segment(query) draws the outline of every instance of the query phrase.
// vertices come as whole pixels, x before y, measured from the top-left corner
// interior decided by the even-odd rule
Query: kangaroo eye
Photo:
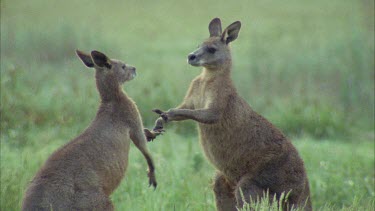
[[[126,65],[122,65],[122,69],[125,69],[126,67]]]
[[[207,50],[209,53],[214,54],[217,50],[217,49],[212,47],[208,47]]]

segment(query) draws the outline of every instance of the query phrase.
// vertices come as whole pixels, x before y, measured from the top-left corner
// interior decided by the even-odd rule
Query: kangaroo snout
[[[196,55],[191,53],[191,54],[188,55],[188,61],[192,61],[196,59]]]
[[[190,53],[188,56],[188,64],[189,64],[193,66],[198,66],[200,65],[198,57],[195,53]]]
[[[137,75],[136,68],[135,67],[131,67],[130,69],[132,77],[133,78],[135,78]]]

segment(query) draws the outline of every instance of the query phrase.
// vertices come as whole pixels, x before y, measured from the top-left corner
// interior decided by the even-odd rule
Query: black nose
[[[196,55],[194,54],[189,54],[188,56],[188,60],[191,61],[196,59]]]

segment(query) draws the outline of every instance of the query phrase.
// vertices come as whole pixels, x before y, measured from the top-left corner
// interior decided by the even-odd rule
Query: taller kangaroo
[[[243,207],[242,192],[245,200],[249,202],[250,198],[255,201],[267,192],[272,200],[275,195],[277,200],[281,200],[282,193],[289,194],[287,201],[282,203],[283,211],[298,207],[311,210],[309,185],[303,162],[294,146],[279,130],[263,117],[255,112],[237,92],[231,78],[232,60],[229,44],[237,38],[242,24],[238,20],[230,25],[222,32],[221,22],[219,18],[214,18],[209,25],[210,37],[201,44],[198,49],[188,55],[188,63],[193,66],[203,66],[203,72],[193,80],[183,102],[176,108],[164,112],[158,109],[153,110],[162,116],[156,120],[155,130],[161,130],[166,122],[179,121],[190,119],[197,121],[199,126],[200,143],[208,160],[218,169],[214,182],[213,189],[215,194],[217,210],[223,211],[234,210]]]

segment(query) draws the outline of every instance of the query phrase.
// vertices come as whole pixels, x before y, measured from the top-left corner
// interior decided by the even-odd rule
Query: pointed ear
[[[227,44],[237,39],[241,26],[241,22],[240,21],[236,21],[227,27],[224,31],[221,36],[222,41],[226,43]]]
[[[95,50],[91,52],[91,56],[93,60],[93,61],[97,66],[101,67],[105,67],[109,69],[111,69],[112,66],[110,60],[105,54]]]
[[[94,64],[92,59],[90,55],[83,52],[79,50],[76,50],[76,53],[77,55],[86,66],[90,68],[94,67]]]
[[[209,24],[209,29],[210,37],[219,36],[220,36],[222,32],[221,21],[219,18],[214,18]]]

